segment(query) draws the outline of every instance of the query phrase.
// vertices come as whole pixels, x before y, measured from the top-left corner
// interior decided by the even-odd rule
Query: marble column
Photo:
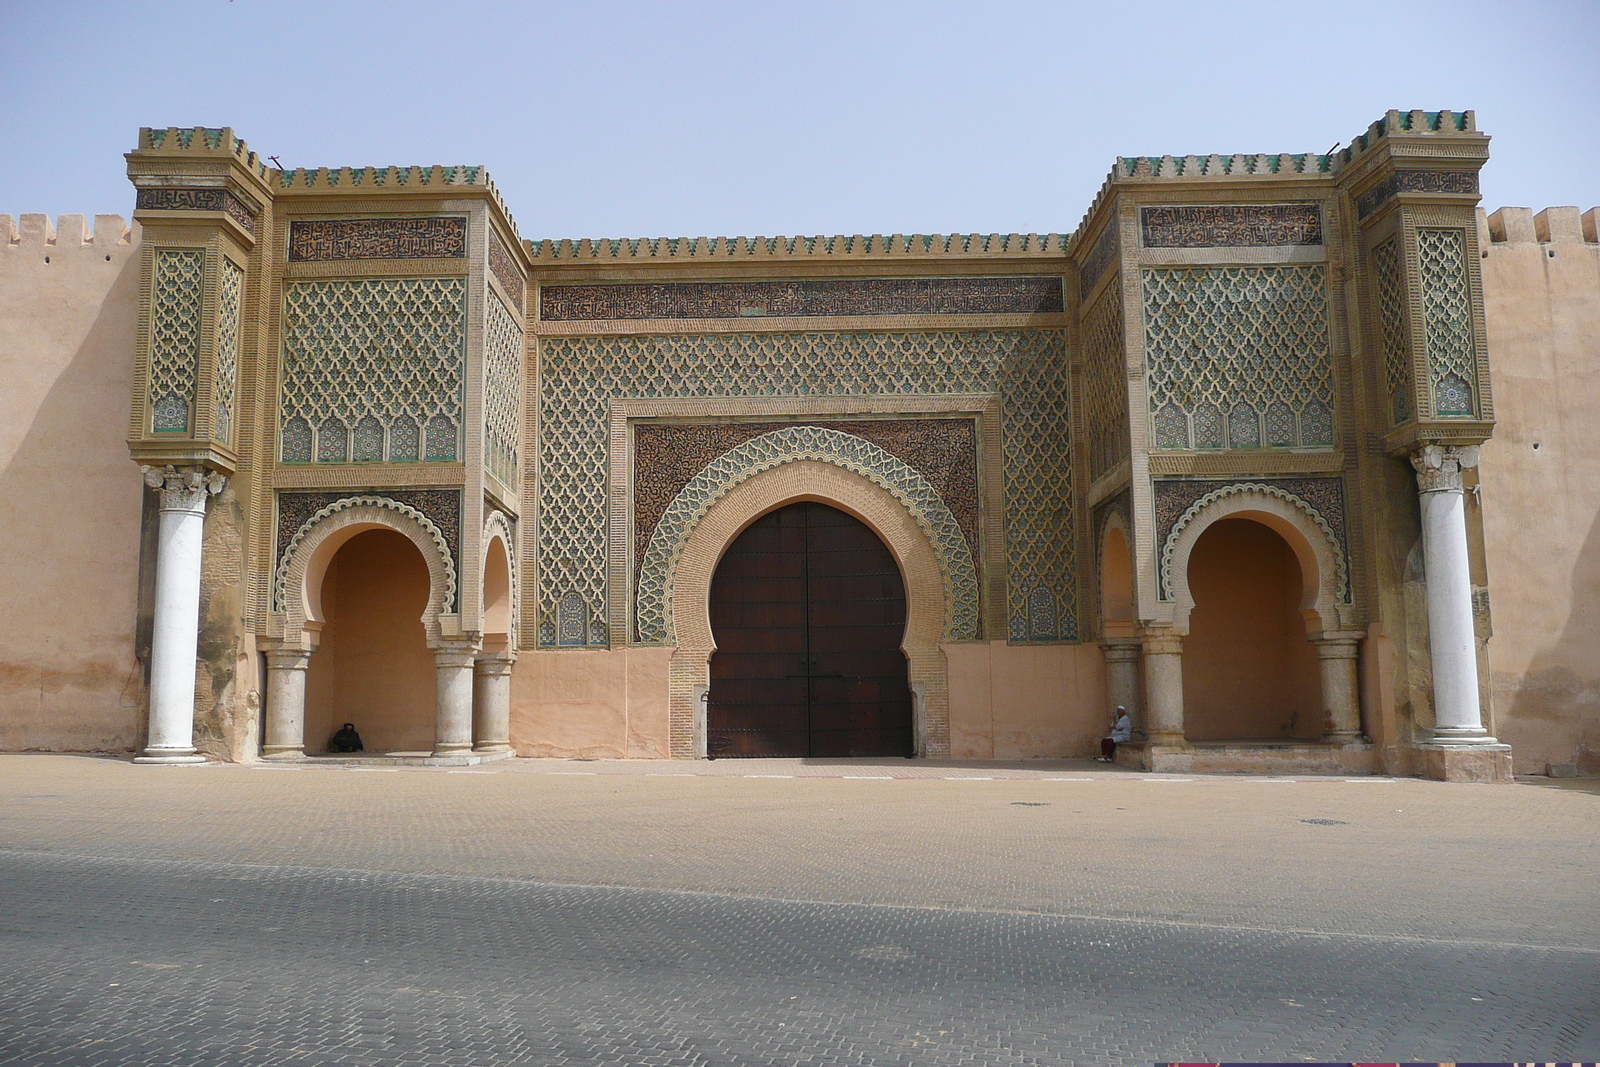
[[[1182,661],[1182,636],[1165,629],[1146,632],[1143,641],[1143,658],[1146,687],[1146,733],[1150,743],[1180,745],[1185,742]]]
[[[1139,698],[1140,640],[1136,638],[1115,638],[1104,641],[1101,645],[1105,658],[1107,675],[1107,694],[1111,707],[1122,706],[1126,708],[1136,729],[1146,729]]]
[[[1339,745],[1362,741],[1357,662],[1359,642],[1362,636],[1359,632],[1325,632],[1312,638],[1318,652],[1323,706],[1325,719],[1329,725],[1325,740]]]
[[[135,762],[173,764],[205,762],[193,746],[194,713],[204,520],[207,498],[221,491],[226,482],[225,476],[202,467],[174,468],[141,468],[146,485],[160,492],[154,612],[150,672],[148,745]]]
[[[460,642],[452,640],[434,649],[437,679],[436,738],[433,755],[442,757],[467,755],[472,752],[474,669],[477,653],[475,642]]]
[[[511,698],[511,674],[514,662],[513,656],[504,652],[478,656],[474,666],[474,751],[478,753],[494,753],[510,751],[509,736],[509,722]]]
[[[311,651],[305,648],[289,645],[277,645],[264,647],[268,669],[266,721],[262,758],[272,760],[304,759],[304,727],[306,680]]]
[[[1497,743],[1482,726],[1475,635],[1461,470],[1477,466],[1479,448],[1429,445],[1410,456],[1417,476],[1420,499],[1435,722],[1433,744],[1470,746]]]

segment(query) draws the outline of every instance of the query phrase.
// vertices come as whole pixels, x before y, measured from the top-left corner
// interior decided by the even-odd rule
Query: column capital
[[[1108,662],[1132,662],[1138,658],[1144,646],[1142,638],[1131,638],[1109,639],[1101,642],[1100,646]]]
[[[1152,656],[1163,655],[1179,655],[1182,651],[1183,635],[1170,629],[1146,630],[1141,641],[1144,654]]]
[[[1420,492],[1460,492],[1463,488],[1461,473],[1463,469],[1476,467],[1479,459],[1479,449],[1478,445],[1459,446],[1428,443],[1409,454],[1409,458],[1416,472]]]
[[[176,467],[171,464],[161,468],[141,464],[141,473],[146,486],[161,493],[161,511],[173,511],[204,512],[207,498],[219,494],[227,484],[227,477],[220,472],[201,466]]]
[[[432,649],[436,666],[442,668],[454,667],[463,668],[471,668],[475,666],[480,648],[480,640],[476,637],[470,638],[445,638],[436,643]]]
[[[1323,631],[1308,637],[1317,648],[1319,657],[1324,659],[1355,658],[1359,655],[1359,642],[1367,635],[1360,631]]]
[[[475,658],[474,665],[475,673],[480,676],[495,676],[508,674],[513,670],[515,659],[515,654],[502,651],[496,653],[479,655]]]

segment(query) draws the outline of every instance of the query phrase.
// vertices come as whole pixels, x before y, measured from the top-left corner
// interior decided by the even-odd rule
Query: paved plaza
[[[0,756],[0,1064],[941,1064],[1144,1063],[1166,1059],[1600,1059],[1600,796],[1591,788],[1450,785],[1408,780],[1149,776],[1084,763],[960,764],[903,761],[628,763],[517,760],[457,770],[304,766],[144,767],[102,758]]]

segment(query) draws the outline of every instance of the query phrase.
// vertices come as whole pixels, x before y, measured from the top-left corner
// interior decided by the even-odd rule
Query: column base
[[[133,762],[137,764],[158,765],[188,765],[203,764],[207,762],[205,757],[197,754],[194,748],[161,750],[147,748],[144,753],[134,758]]]
[[[436,758],[443,758],[473,755],[473,746],[469,743],[445,743],[436,745],[432,751],[432,756]]]
[[[1449,782],[1490,783],[1513,783],[1511,746],[1495,743],[1490,743],[1465,744],[1461,743],[1426,743],[1415,746],[1416,761],[1415,772],[1420,777]]]
[[[259,757],[264,760],[275,761],[283,761],[304,760],[308,758],[302,746],[291,746],[263,745]]]
[[[473,746],[472,751],[476,754],[490,754],[513,751],[509,741],[493,741],[491,742],[483,742]]]

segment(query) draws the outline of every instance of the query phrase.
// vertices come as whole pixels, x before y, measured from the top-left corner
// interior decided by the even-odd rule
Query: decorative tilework
[[[778,316],[810,317],[939,314],[1060,313],[1063,309],[1061,279],[1056,276],[1006,276],[996,277],[853,279],[815,279],[577,285],[545,285],[540,292],[540,318],[547,321],[654,319],[660,320]]]
[[[1435,416],[1473,418],[1476,414],[1477,365],[1471,296],[1468,281],[1464,231],[1456,229],[1418,229],[1417,240],[1428,371],[1433,388]]]
[[[1027,640],[1026,594],[1036,584],[1070,591],[1074,578],[1070,420],[1065,332],[1057,330],[920,331],[916,332],[646,335],[541,338],[540,523],[537,548],[542,567],[538,615],[541,644],[548,645],[558,603],[569,591],[578,590],[590,617],[603,618],[607,601],[608,411],[612,398],[741,396],[768,397],[976,393],[999,392],[1002,402],[1010,617],[1019,621],[1020,640]],[[1069,598],[1060,615],[1062,640],[1076,637],[1075,613]]]
[[[1344,603],[1351,603],[1344,491],[1341,477],[1309,477],[1305,478],[1253,478],[1248,480],[1224,481],[1191,479],[1177,480],[1158,479],[1153,482],[1156,544],[1160,553],[1157,571],[1158,597],[1170,602],[1169,566],[1176,536],[1199,509],[1218,499],[1244,491],[1259,491],[1290,501],[1306,512],[1328,537],[1338,566],[1337,585],[1339,599]]]
[[[1332,382],[1324,266],[1313,266],[1146,269],[1143,274],[1147,369],[1153,434],[1157,448],[1241,449],[1261,446],[1260,418],[1277,402],[1286,405],[1300,421],[1299,433],[1290,443],[1310,448],[1332,445]],[[1183,424],[1186,416],[1192,423],[1192,434]]]
[[[214,404],[213,438],[224,444],[231,444],[235,407],[240,340],[240,321],[244,271],[224,256],[221,261],[215,337],[216,351],[213,394]]]
[[[466,218],[453,216],[430,217],[341,219],[337,220],[296,220],[291,223],[288,258],[290,262],[309,262],[372,259],[462,258],[466,256]]]
[[[205,253],[201,250],[157,250],[154,254],[150,332],[149,384],[148,395],[152,413],[151,430],[159,434],[187,434],[190,429],[198,370]]]
[[[636,629],[640,642],[654,644],[671,642],[672,582],[676,564],[696,524],[725,493],[755,474],[798,460],[814,460],[831,463],[865,476],[896,497],[904,505],[927,536],[939,563],[946,593],[945,640],[973,640],[979,637],[979,585],[971,554],[961,528],[932,485],[917,472],[886,451],[855,435],[815,426],[790,426],[750,439],[720,456],[688,482],[666,509],[651,538],[641,567],[636,608]],[[558,631],[565,621],[565,599],[558,614]],[[1058,629],[1053,620],[1046,639],[1055,639]]]
[[[525,283],[510,254],[500,240],[493,226],[490,226],[488,232],[488,264],[490,270],[513,302],[519,314],[524,311]]]
[[[280,455],[284,462],[307,462],[314,451],[319,462],[345,462],[334,457],[349,454],[344,432],[369,415],[390,428],[389,461],[417,460],[418,426],[427,425],[427,459],[453,459],[459,457],[465,320],[465,280],[460,278],[388,278],[353,281],[296,282],[286,286],[280,413],[284,430]],[[316,448],[302,447],[301,416],[307,429],[316,426],[319,438]],[[324,432],[331,438],[325,446],[320,440]]]
[[[1384,356],[1384,370],[1391,424],[1400,424],[1411,416],[1413,381],[1404,311],[1405,305],[1404,286],[1397,240],[1391,238],[1373,249],[1376,290]]]
[[[1087,296],[1094,288],[1106,271],[1116,258],[1119,250],[1119,233],[1116,219],[1111,219],[1104,228],[1081,265],[1080,280],[1080,294]]]
[[[1084,317],[1081,332],[1084,348],[1084,398],[1089,454],[1090,480],[1098,479],[1130,455],[1126,358],[1123,337],[1123,307],[1120,287],[1113,286],[1106,290]]]
[[[635,580],[654,529],[669,505],[695,475],[727,451],[757,437],[797,425],[792,422],[719,422],[715,423],[642,423],[634,427],[634,460],[633,491]],[[972,419],[922,419],[809,421],[805,424],[857,436],[885,450],[924,477],[951,511],[974,559],[979,559],[979,512],[976,426]]]
[[[1438,171],[1396,170],[1359,198],[1357,205],[1359,217],[1365,218],[1395,195],[1402,192],[1479,194],[1479,177],[1476,171]]]
[[[248,205],[229,191],[221,188],[141,188],[136,193],[136,210],[166,210],[223,211],[249,233],[255,234],[255,214]]]
[[[277,493],[276,551],[274,609],[285,611],[285,593],[283,582],[289,558],[295,546],[313,527],[320,518],[351,506],[374,503],[420,517],[430,532],[436,532],[449,575],[445,608],[447,612],[456,608],[459,602],[455,570],[459,554],[461,513],[461,496],[458,490],[425,489],[421,490],[381,490],[358,493],[345,491],[323,492],[281,492]]]
[[[524,335],[511,313],[492,293],[487,301],[487,318],[484,345],[484,411],[485,465],[507,487],[517,486],[521,435],[519,417]]]
[[[1146,247],[1200,248],[1211,247],[1322,245],[1323,238],[1320,208],[1314,204],[1147,206],[1140,209],[1143,242]]]

